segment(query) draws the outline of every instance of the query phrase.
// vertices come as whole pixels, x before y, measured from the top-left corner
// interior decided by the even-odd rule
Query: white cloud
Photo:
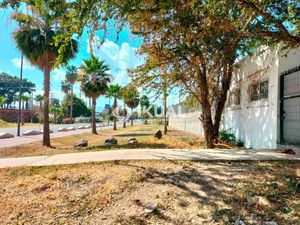
[[[23,65],[23,69],[26,70],[34,70],[35,68],[28,60],[24,58]],[[21,68],[21,58],[13,58],[11,61],[11,62],[15,67],[20,68]]]
[[[52,76],[54,81],[56,82],[60,82],[65,79],[65,72],[63,70],[59,69],[54,69],[52,73],[54,74]]]
[[[133,69],[142,64],[144,61],[143,57],[139,56],[136,52],[137,48],[130,46],[128,42],[125,42],[120,46],[113,42],[108,40],[104,40],[106,41],[99,47],[94,44],[93,50],[95,55],[106,62],[109,66],[115,82],[124,85],[128,84],[130,81],[127,71],[127,69]],[[90,53],[90,48],[88,43],[87,53]]]

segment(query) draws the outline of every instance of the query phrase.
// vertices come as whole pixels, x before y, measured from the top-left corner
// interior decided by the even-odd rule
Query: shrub
[[[32,122],[35,123],[39,123],[40,121],[38,116],[36,115],[34,115],[32,119]]]
[[[220,130],[219,136],[220,140],[226,142],[235,142],[236,139],[234,134],[228,132],[228,130],[222,130],[221,132]]]
[[[242,140],[238,140],[236,143],[236,146],[239,147],[244,147],[244,142]]]

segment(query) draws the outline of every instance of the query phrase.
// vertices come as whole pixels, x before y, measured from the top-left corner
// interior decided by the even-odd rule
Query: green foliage
[[[70,59],[74,57],[78,50],[78,42],[69,37],[68,44],[55,42],[55,38],[64,32],[59,24],[60,20],[65,16],[66,16],[68,4],[63,1],[49,1],[41,0],[39,1],[23,1],[30,7],[26,7],[33,13],[29,13],[28,10],[24,13],[20,12],[14,12],[11,17],[14,20],[19,23],[19,28],[15,31],[14,36],[17,46],[23,53],[26,58],[34,65],[38,66],[43,72],[46,69],[51,70],[56,63],[56,59],[60,56],[61,60],[60,64],[66,64]],[[64,51],[60,51],[63,44],[65,48]]]
[[[53,106],[51,107],[50,108],[50,113],[53,114],[53,122],[56,123],[58,122],[58,118],[62,118],[63,114],[63,110],[62,112],[63,109],[59,107],[55,107]]]
[[[150,102],[148,97],[145,95],[143,95],[140,99],[140,106],[143,108],[144,107],[148,108],[150,106]]]
[[[69,66],[67,67],[66,78],[67,82],[71,85],[75,85],[74,84],[77,80],[78,78],[77,67],[75,66]]]
[[[101,95],[105,94],[109,87],[108,88],[108,83],[109,83],[111,79],[111,75],[108,73],[110,69],[109,68],[105,63],[94,56],[92,55],[90,59],[86,60],[84,60],[81,69],[84,73],[84,76],[81,81],[81,88],[85,95],[92,98],[97,98]]]
[[[300,191],[300,182],[295,179],[292,177],[286,176],[286,178],[285,179],[288,190],[291,193],[296,193]]]
[[[0,73],[0,96],[2,96],[6,98],[6,102],[5,102],[8,106],[9,107],[13,102],[17,100],[17,98],[19,91],[20,79],[9,74],[2,72],[4,73]],[[24,93],[31,94],[35,89],[35,84],[29,81],[25,78],[23,79],[22,80],[22,91],[23,95]]]
[[[7,98],[3,96],[0,96],[0,107],[3,107],[7,100]]]
[[[244,147],[244,141],[240,140],[237,140],[236,145],[238,147]]]
[[[219,132],[219,137],[221,141],[228,142],[232,142],[236,141],[235,135],[231,133],[230,134],[227,130],[223,130]]]
[[[128,107],[132,109],[136,108],[139,104],[140,100],[139,98],[139,94],[136,88],[131,85],[128,86],[123,88],[122,91],[123,96],[124,100]]]
[[[113,97],[114,101],[113,103],[113,107],[111,108],[115,109],[116,108],[118,104],[117,103],[117,99],[121,99],[122,97],[122,91],[121,93],[122,88],[121,86],[117,84],[112,84],[114,85],[110,85],[107,91],[106,96],[106,97],[111,98],[109,97]]]
[[[71,85],[65,80],[61,81],[61,88],[62,92],[65,92],[63,93],[68,94],[71,89]]]
[[[50,103],[52,107],[60,107],[60,100],[56,98],[52,98],[51,101],[51,103]]]
[[[83,100],[74,95],[73,102],[73,117],[90,117],[91,115],[91,109],[88,108],[85,104]],[[62,103],[62,110],[65,116],[70,114],[70,95],[68,95],[64,100]]]

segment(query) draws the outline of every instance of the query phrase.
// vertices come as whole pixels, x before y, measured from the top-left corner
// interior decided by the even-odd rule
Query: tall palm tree
[[[114,121],[113,130],[117,130],[117,126],[116,124],[117,120],[117,116],[115,114],[115,110],[117,107],[117,99],[121,99],[122,97],[122,91],[121,93],[122,87],[120,85],[116,84],[112,85],[111,84],[107,92],[106,96],[110,98],[111,97],[113,97],[114,100],[113,105],[113,110],[114,114],[113,112]]]
[[[104,63],[105,62],[100,60],[96,57],[92,55],[90,59],[86,60],[84,60],[81,69],[85,75],[81,80],[81,88],[85,95],[91,98],[92,98],[92,132],[93,134],[97,134],[96,127],[96,101],[99,96],[105,94],[108,89],[108,83],[110,82],[111,78],[110,74],[108,73],[109,69],[109,67]]]
[[[71,88],[71,85],[66,81],[62,81],[61,84],[61,90],[64,94],[65,92],[65,97],[66,101],[68,99],[68,95]],[[66,106],[65,116],[67,117],[67,108]]]
[[[21,95],[22,107],[23,111],[25,108],[25,104],[26,102],[26,106],[28,102],[30,98],[30,97],[26,95]]]
[[[75,56],[78,49],[78,44],[73,38],[67,43],[56,43],[54,38],[63,33],[63,31],[59,25],[59,21],[66,12],[66,1],[55,1],[57,2],[42,0],[33,0],[31,1],[27,1],[27,8],[26,13],[16,12],[12,14],[12,18],[20,24],[14,33],[14,38],[17,46],[28,60],[34,65],[44,72],[44,107],[43,146],[50,146],[49,112],[50,75],[56,63],[58,57],[60,57],[60,63],[66,63]],[[58,51],[63,44],[64,51]]]
[[[24,116],[25,104],[26,102],[26,106],[28,102],[30,98],[30,97],[25,95],[21,95],[22,106],[22,110],[21,113],[22,111],[21,117],[22,125],[24,125]]]
[[[71,99],[70,114],[70,118],[72,122],[73,112],[73,87],[75,83],[77,80],[78,76],[77,71],[77,67],[75,66],[71,66],[67,67],[66,79],[67,81],[71,86]]]
[[[42,108],[44,97],[43,95],[36,95],[35,100],[36,101],[39,103],[39,108],[41,112],[42,110],[43,106]]]

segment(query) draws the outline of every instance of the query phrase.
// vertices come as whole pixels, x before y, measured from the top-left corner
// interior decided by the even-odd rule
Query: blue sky
[[[120,34],[118,42],[116,43],[115,31],[110,32],[102,46],[98,47],[94,47],[94,54],[102,60],[104,60],[110,67],[112,76],[114,77],[113,83],[117,83],[123,86],[130,82],[127,72],[127,69],[134,68],[143,63],[143,58],[135,53],[137,49],[141,44],[142,42],[141,38],[133,37],[128,29],[124,29]],[[7,9],[0,9],[0,28],[1,32],[0,39],[0,72],[6,72],[12,75],[19,76],[20,72],[20,52],[17,48],[13,40],[12,35],[15,26],[9,18],[10,16],[11,10]],[[43,73],[38,69],[34,67],[25,61],[24,66],[23,76],[36,84],[36,91],[33,95],[43,94]],[[52,71],[51,76],[51,93],[57,98],[62,100],[64,96],[61,90],[60,84],[64,77],[64,68],[59,68]],[[80,48],[76,58],[68,64],[78,66],[82,63],[83,59],[89,58],[88,35],[85,33],[79,41]],[[97,111],[102,110],[105,104],[107,104],[109,100],[103,97],[100,97],[97,102]],[[74,85],[74,93],[79,96],[79,84]]]

